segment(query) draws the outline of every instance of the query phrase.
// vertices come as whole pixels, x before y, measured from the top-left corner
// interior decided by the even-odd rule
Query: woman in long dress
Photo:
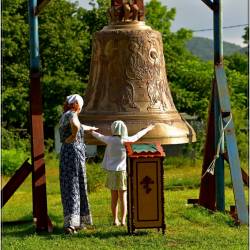
[[[60,139],[62,144],[60,154],[60,181],[61,195],[64,217],[64,229],[65,233],[76,233],[77,230],[85,228],[85,224],[92,225],[92,218],[89,205],[87,191],[87,184],[85,160],[84,130],[96,130],[97,128],[81,124],[78,117],[83,105],[83,98],[76,94],[67,97],[64,106],[64,112],[60,120],[59,130],[60,134]]]

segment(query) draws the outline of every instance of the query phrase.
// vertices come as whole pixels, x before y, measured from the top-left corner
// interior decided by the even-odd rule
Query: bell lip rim
[[[197,142],[197,140],[196,135],[193,135],[189,137],[178,137],[180,138],[175,137],[171,137],[167,138],[168,137],[154,138],[146,138],[138,140],[137,143],[159,143],[162,145],[177,145],[193,143]],[[103,146],[107,145],[93,138],[86,138],[85,140],[85,144],[88,145],[96,145],[98,146],[105,145]]]

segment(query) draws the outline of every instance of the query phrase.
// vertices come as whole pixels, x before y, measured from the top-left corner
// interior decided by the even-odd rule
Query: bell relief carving
[[[175,109],[172,100],[167,83],[163,53],[161,48],[162,44],[160,34],[156,31],[151,30],[146,32],[142,32],[137,30],[133,30],[122,33],[110,31],[106,30],[104,36],[97,32],[93,42],[93,48],[92,63],[95,64],[94,68],[90,73],[89,93],[91,91],[93,100],[88,99],[86,110],[90,110],[93,108],[97,108],[103,111],[111,109],[118,112],[125,112],[133,110],[137,110],[145,112],[162,111],[167,111],[171,109]]]

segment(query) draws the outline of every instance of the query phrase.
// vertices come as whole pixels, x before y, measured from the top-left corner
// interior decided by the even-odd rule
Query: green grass
[[[36,234],[32,219],[32,207],[31,176],[27,179],[8,202],[2,210],[2,246],[4,250],[13,249],[31,250],[38,249],[61,249],[158,249],[207,249],[211,250],[218,249],[241,250],[248,249],[248,226],[235,226],[231,217],[226,213],[213,213],[199,206],[187,205],[187,199],[192,198],[198,198],[201,168],[199,160],[194,164],[189,162],[185,162],[177,166],[169,164],[165,166],[165,189],[164,193],[165,199],[165,222],[167,226],[165,235],[155,229],[137,230],[137,234],[132,236],[127,234],[127,228],[111,226],[112,222],[110,207],[109,191],[101,183],[96,186],[96,191],[89,194],[91,209],[93,215],[94,227],[73,236],[63,234],[63,219],[61,201],[59,189],[58,166],[58,161],[53,159],[46,159],[48,214],[53,223],[54,229],[52,233],[46,233]],[[226,210],[229,210],[229,206],[234,204],[234,198],[232,190],[229,185],[226,189]],[[2,178],[3,185],[7,181],[7,177]],[[225,178],[230,178],[227,173]],[[91,165],[87,167],[90,169]]]

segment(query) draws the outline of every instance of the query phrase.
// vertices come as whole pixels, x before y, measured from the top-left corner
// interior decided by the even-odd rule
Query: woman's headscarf
[[[83,99],[80,95],[76,94],[72,94],[74,95],[67,96],[66,99],[67,103],[70,104],[77,102],[78,103],[80,107],[80,112],[84,103]]]
[[[111,131],[112,135],[118,135],[122,137],[123,138],[128,136],[128,133],[127,128],[124,122],[120,120],[116,120],[118,121],[114,121],[111,126]]]

